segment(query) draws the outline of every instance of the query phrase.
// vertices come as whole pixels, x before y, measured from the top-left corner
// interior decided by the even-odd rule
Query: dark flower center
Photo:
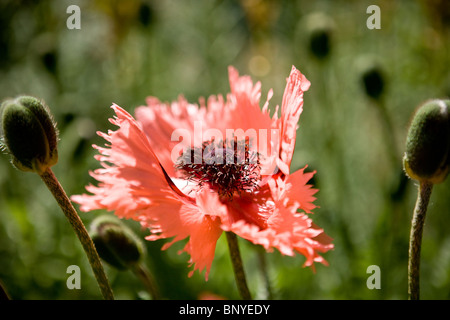
[[[224,141],[217,141],[213,139],[204,142],[201,147],[188,148],[184,150],[175,163],[175,167],[182,172],[185,178],[196,183],[201,187],[206,184],[212,189],[217,191],[221,197],[227,197],[230,201],[235,193],[241,194],[241,192],[251,192],[257,189],[260,178],[260,154],[251,150],[251,146],[248,138],[244,140],[238,140],[235,136],[234,139],[228,139]]]

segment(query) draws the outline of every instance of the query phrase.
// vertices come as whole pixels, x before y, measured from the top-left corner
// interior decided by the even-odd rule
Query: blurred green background
[[[307,165],[317,172],[313,182],[319,190],[313,220],[334,238],[335,249],[325,254],[329,267],[318,265],[315,275],[309,268],[302,268],[304,256],[286,257],[276,252],[265,254],[274,299],[406,299],[409,228],[417,191],[415,183],[404,178],[401,161],[408,125],[415,108],[427,99],[448,97],[450,93],[450,6],[448,1],[272,1],[268,0],[112,1],[30,1],[2,0],[0,4],[0,99],[26,94],[42,98],[51,108],[60,130],[59,163],[52,168],[69,195],[83,193],[85,185],[93,181],[87,172],[98,167],[91,145],[105,143],[95,132],[115,128],[106,120],[114,114],[109,107],[114,102],[131,112],[151,95],[170,102],[182,94],[191,102],[197,102],[200,96],[229,92],[227,66],[232,65],[262,84],[262,100],[273,87],[272,107],[279,105],[292,64],[300,69],[313,84],[306,94],[292,171]],[[37,175],[12,169],[7,155],[2,153],[0,163],[0,279],[12,299],[101,299],[101,295],[81,246],[63,214]],[[239,298],[234,281],[224,236],[219,239],[208,282],[198,272],[188,279],[187,254],[177,254],[185,243],[178,243],[165,251],[159,250],[165,241],[145,242],[148,252],[146,262],[164,296],[169,299],[197,299],[209,292],[231,300]],[[426,299],[450,299],[450,181],[434,187],[424,231],[421,266],[421,298]],[[122,272],[105,266],[117,299],[149,299],[146,289],[131,272]],[[258,251],[252,244],[239,239],[250,288],[256,299],[268,298],[261,272]],[[81,290],[69,290],[66,285],[68,265],[78,265],[81,269]],[[81,8],[81,30],[68,30],[66,7],[74,4]],[[366,9],[373,3],[381,8],[381,29],[368,30]],[[366,285],[369,265],[378,265],[381,271],[381,289],[369,290]],[[137,222],[125,221],[141,238],[148,234]],[[102,212],[79,213],[86,226]]]

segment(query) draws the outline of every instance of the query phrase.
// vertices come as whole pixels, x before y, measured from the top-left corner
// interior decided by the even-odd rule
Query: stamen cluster
[[[175,165],[176,169],[182,171],[186,180],[195,181],[200,188],[206,184],[212,189],[218,192],[221,197],[231,199],[235,193],[240,194],[243,192],[251,192],[257,189],[260,178],[260,154],[250,149],[251,146],[248,137],[244,140],[239,140],[235,136],[233,139],[229,139],[217,141],[214,138],[208,141],[203,142],[202,147],[190,147],[184,150],[178,159]]]

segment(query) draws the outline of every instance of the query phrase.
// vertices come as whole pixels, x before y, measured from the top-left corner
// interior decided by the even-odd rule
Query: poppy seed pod
[[[115,217],[104,215],[97,218],[91,223],[91,236],[100,257],[106,262],[112,266],[120,270],[126,270],[140,262],[144,254],[144,245],[128,227]]]
[[[410,178],[420,181],[427,181],[435,184],[443,182],[448,175],[449,167],[450,133],[450,100],[432,100],[423,104],[417,111],[411,123],[408,133],[406,144],[406,150],[403,161],[405,171]]]
[[[25,171],[33,171],[39,174],[44,172],[50,167],[57,163],[58,159],[57,144],[58,136],[55,124],[47,106],[41,100],[28,96],[21,96],[21,97],[3,102],[1,108],[1,116],[4,146],[11,155],[13,165],[20,170]]]

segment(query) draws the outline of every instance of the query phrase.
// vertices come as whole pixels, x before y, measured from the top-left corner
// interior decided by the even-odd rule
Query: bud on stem
[[[411,123],[408,133],[406,144],[406,149],[403,161],[405,171],[409,177],[419,182],[419,190],[411,224],[408,266],[408,291],[409,299],[417,301],[420,297],[420,257],[423,229],[428,206],[434,184],[443,182],[447,177],[449,170],[450,136],[450,100],[431,100],[419,107]]]
[[[154,300],[161,299],[160,294],[155,282],[151,273],[146,267],[143,262],[145,251],[144,243],[133,233],[133,231],[124,224],[116,217],[107,215],[103,215],[96,218],[91,225],[91,236],[94,242],[100,257],[106,262],[112,266],[120,270],[126,270],[130,269],[143,283],[151,295]]]
[[[119,220],[112,216],[105,215],[97,218],[91,223],[91,231],[90,233],[100,257],[109,264],[120,270],[125,270],[130,268],[137,264],[142,260],[144,253],[144,246],[142,242],[132,231]]]
[[[81,243],[86,254],[102,293],[105,299],[114,299],[113,293],[96,250],[94,244],[77,213],[59,182],[53,173],[50,167],[56,164],[58,160],[57,144],[58,136],[56,127],[48,107],[41,101],[31,96],[22,96],[17,98],[3,102],[0,109],[1,113],[2,145],[11,155],[13,165],[18,169],[24,171],[31,171],[37,173],[52,194],[74,230]]]
[[[435,184],[443,182],[447,177],[449,170],[450,132],[450,100],[431,100],[422,105],[417,111],[413,119],[409,129],[406,144],[406,149],[404,157],[404,168],[408,176],[414,180],[425,181]]]
[[[22,96],[15,99],[3,102],[1,108],[2,112],[1,115],[4,145],[11,155],[13,165],[20,170],[25,171],[33,171],[39,174],[43,173],[50,167],[57,163],[58,159],[57,144],[58,136],[54,122],[47,106],[41,101],[33,97],[27,96]]]

